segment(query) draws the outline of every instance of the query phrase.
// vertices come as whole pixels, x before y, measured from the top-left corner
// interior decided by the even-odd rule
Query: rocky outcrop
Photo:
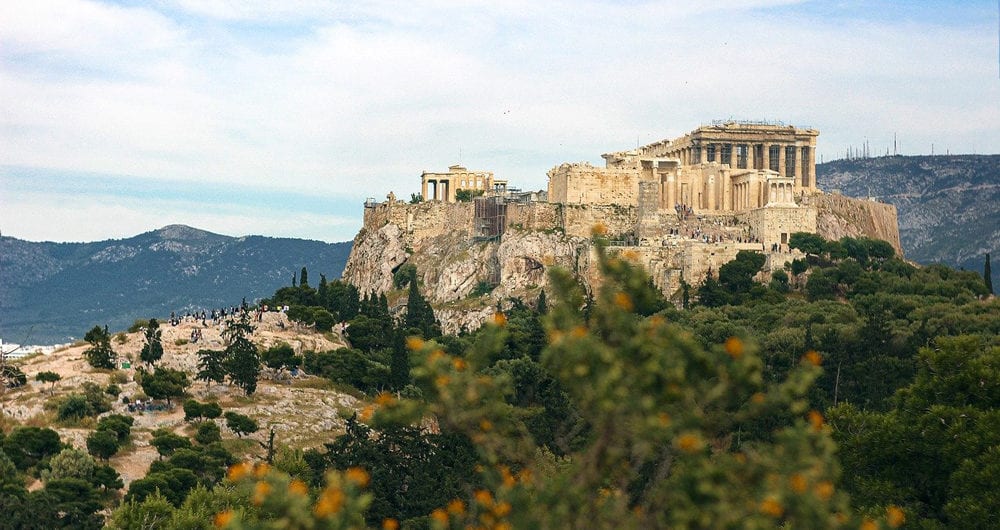
[[[364,228],[357,234],[343,277],[364,292],[386,293],[397,315],[404,311],[405,291],[393,289],[393,273],[404,263],[416,266],[421,290],[433,306],[444,331],[474,329],[512,298],[531,303],[544,290],[551,292],[548,271],[555,266],[572,272],[586,289],[593,292],[600,280],[589,232],[597,224],[603,225],[610,237],[625,245],[637,224],[636,208],[538,203],[507,205],[502,236],[476,238],[475,226],[491,224],[475,219],[473,203],[431,203],[411,204],[390,201],[366,205]],[[794,223],[768,210],[756,224],[738,216],[686,221],[682,230],[660,228],[661,233],[637,246],[614,246],[608,250],[644,266],[657,286],[667,297],[678,300],[682,280],[696,287],[708,274],[714,274],[742,249],[769,253],[768,267],[764,274],[801,255],[747,236],[769,223]],[[899,251],[899,238],[895,226],[895,210],[889,205],[823,194],[807,197],[802,210],[815,213],[818,229],[827,239],[861,235],[886,239]],[[729,237],[712,238],[691,236],[692,231],[730,233]]]
[[[349,257],[343,273],[343,278],[357,287],[360,293],[383,293],[389,291],[392,287],[393,271],[407,259],[407,254],[402,229],[396,224],[388,223],[378,228],[364,226],[354,239]]]
[[[874,201],[851,198],[836,194],[814,194],[804,198],[803,204],[815,206],[818,212],[817,219],[817,233],[829,240],[837,240],[843,237],[858,237],[862,236],[885,240],[890,243],[899,255],[904,255],[900,240],[896,209],[893,205]]]

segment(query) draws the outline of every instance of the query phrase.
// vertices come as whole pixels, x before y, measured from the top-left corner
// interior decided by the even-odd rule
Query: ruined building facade
[[[421,176],[421,195],[425,201],[436,200],[447,202],[457,202],[457,191],[468,191],[481,194],[488,192],[503,193],[506,189],[507,181],[495,178],[492,171],[471,171],[460,165],[451,165],[446,172],[430,172],[424,171]]]
[[[735,122],[729,121],[703,126],[680,138],[661,141],[631,150],[604,154],[605,167],[596,167],[586,163],[563,164],[548,171],[548,201],[565,204],[597,205],[612,204],[638,207],[640,237],[656,237],[661,215],[688,212],[695,215],[738,215],[751,225],[761,242],[785,244],[793,231],[815,232],[815,211],[797,204],[803,196],[817,192],[815,166],[816,130],[761,122]]]

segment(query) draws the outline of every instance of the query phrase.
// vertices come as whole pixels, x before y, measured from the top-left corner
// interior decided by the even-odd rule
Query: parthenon
[[[815,150],[818,131],[771,123],[726,121],[700,127],[680,138],[664,140],[630,150],[604,154],[605,168],[600,168],[585,164],[563,164],[549,171],[548,199],[552,202],[583,204],[610,204],[637,205],[640,200],[640,182],[657,184],[654,188],[643,186],[647,193],[656,192],[659,209],[672,209],[679,205],[701,212],[739,212],[767,206],[794,206],[796,196],[817,191],[815,172]]]

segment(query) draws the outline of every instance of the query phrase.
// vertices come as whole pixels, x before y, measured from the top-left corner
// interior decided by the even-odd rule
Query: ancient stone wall
[[[760,242],[768,247],[774,244],[787,244],[791,233],[798,232],[816,232],[817,220],[817,211],[815,207],[809,206],[798,206],[796,207],[768,207],[752,210],[740,216],[750,225],[753,234]]]
[[[633,169],[609,168],[600,168],[584,163],[582,164],[563,164],[549,171],[548,201],[555,203],[582,204],[603,204],[636,205],[639,173]]]

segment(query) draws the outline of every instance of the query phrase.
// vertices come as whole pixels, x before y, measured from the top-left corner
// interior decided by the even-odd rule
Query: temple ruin
[[[495,178],[493,172],[487,171],[471,171],[460,165],[451,165],[446,172],[422,172],[421,196],[426,201],[436,200],[447,202],[457,202],[457,191],[468,191],[474,194],[483,194],[487,192],[503,193],[506,189],[507,181]]]

